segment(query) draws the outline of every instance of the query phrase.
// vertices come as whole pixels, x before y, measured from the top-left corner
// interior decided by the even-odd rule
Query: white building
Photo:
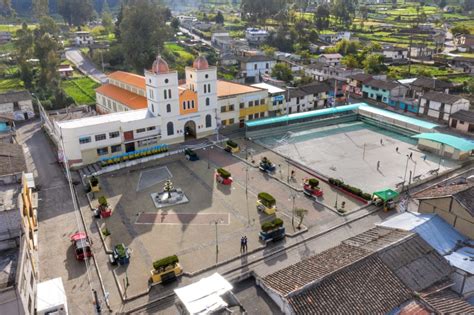
[[[459,96],[436,92],[428,92],[420,97],[419,113],[430,117],[448,122],[450,119],[451,115],[455,113],[460,110],[469,110],[470,104],[469,100],[466,99]]]
[[[32,102],[32,98],[29,92],[25,90],[20,91],[13,91],[0,94],[0,114],[5,114],[13,116],[14,120],[24,120],[29,119],[34,117],[35,115]]]
[[[92,35],[88,32],[84,31],[77,31],[79,32],[75,32],[75,36],[74,41],[76,46],[85,46],[92,45],[94,42]]]
[[[328,94],[331,89],[330,86],[325,83],[318,82],[314,82],[297,88],[292,88],[288,90],[286,102],[286,113],[289,114],[314,110],[326,107],[327,105]]]
[[[341,54],[337,53],[334,53],[330,54],[323,54],[318,58],[318,62],[328,65],[332,66],[336,66],[340,65],[342,58],[343,58]]]
[[[217,48],[225,51],[230,49],[233,41],[228,32],[216,32],[211,35],[211,42],[213,46]]]
[[[244,78],[249,78],[251,81],[252,79],[256,82],[259,82],[259,76],[266,74],[271,74],[272,70],[276,63],[276,62],[273,58],[263,55],[257,55],[253,56],[239,57],[240,65],[240,69],[241,73]]]
[[[307,66],[304,69],[306,75],[311,77],[315,80],[320,81],[324,81],[328,79],[346,80],[349,77],[358,74],[363,74],[365,70],[359,69],[351,69],[341,66],[333,66],[318,62]]]
[[[247,28],[245,32],[245,37],[250,44],[258,44],[262,43],[268,38],[269,34],[266,30],[259,29],[255,28]]]
[[[382,53],[385,59],[388,59],[393,61],[397,61],[406,60],[408,57],[408,50],[407,48],[391,46],[383,48]]]
[[[351,39],[351,32],[347,31],[342,31],[342,32],[327,34],[320,34],[319,37],[320,40],[328,43],[333,44],[344,39],[349,40]]]
[[[266,83],[259,83],[257,84],[253,84],[252,87],[260,88],[268,91],[268,116],[272,117],[281,115],[286,113],[286,90],[276,86]]]

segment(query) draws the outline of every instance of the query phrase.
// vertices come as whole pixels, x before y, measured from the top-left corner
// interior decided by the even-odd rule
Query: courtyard
[[[430,172],[439,168],[439,173],[460,165],[454,161],[441,159],[436,155],[420,151],[416,146],[417,141],[407,136],[371,125],[363,122],[358,121],[295,132],[287,132],[277,135],[255,139],[255,142],[305,166],[327,177],[338,179],[369,193],[388,188],[398,188],[404,180],[407,185],[411,177],[411,182],[431,176]]]
[[[101,230],[107,229],[110,234],[104,238],[108,248],[123,242],[132,252],[132,262],[126,267],[108,267],[109,271],[113,272],[123,288],[128,281],[127,296],[146,293],[153,261],[167,256],[176,254],[179,258],[186,275],[190,276],[204,269],[213,268],[216,264],[233,259],[242,259],[240,251],[240,237],[248,236],[248,254],[258,250],[266,250],[265,244],[258,239],[261,224],[274,218],[256,210],[257,193],[264,191],[274,196],[277,201],[278,210],[276,216],[284,221],[287,239],[279,242],[280,246],[310,229],[315,228],[322,231],[344,222],[346,218],[321,202],[332,203],[335,196],[341,201],[347,200],[347,210],[363,207],[365,203],[350,198],[342,193],[324,187],[326,196],[317,204],[302,194],[299,181],[308,175],[299,170],[296,175],[298,182],[290,183],[278,179],[278,173],[273,177],[262,173],[254,166],[226,152],[215,146],[197,152],[201,159],[193,162],[185,159],[184,155],[175,155],[135,167],[100,176],[101,192],[95,194],[92,204],[96,205],[98,196],[106,196],[114,212],[110,218],[98,220]],[[189,202],[158,209],[151,198],[152,193],[162,192],[166,179],[171,179],[174,187],[182,189]],[[217,167],[223,167],[231,173],[234,181],[231,186],[224,186],[215,181],[214,172]],[[294,218],[294,228],[292,222],[293,207],[307,209],[301,228],[298,230],[299,218]]]

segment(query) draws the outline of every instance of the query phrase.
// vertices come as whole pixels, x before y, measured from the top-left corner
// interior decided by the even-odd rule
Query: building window
[[[211,84],[208,84],[208,93],[211,93]]]
[[[186,110],[186,101],[183,101],[183,110]]]
[[[207,116],[206,114],[205,122],[206,128],[210,128],[212,125],[212,118],[210,114],[208,114]]]
[[[174,133],[174,126],[172,122],[168,122],[167,125],[167,132],[168,136],[173,135]]]
[[[254,70],[257,70],[257,64],[254,64]]]
[[[269,69],[269,63],[266,63],[266,69]]]
[[[165,90],[163,91],[164,95],[164,99],[167,99],[167,91]]]
[[[172,98],[171,89],[168,89],[168,98],[171,99]]]
[[[116,138],[120,136],[120,132],[118,131],[113,131],[115,132],[110,132],[109,134],[109,138]]]
[[[253,105],[253,101],[249,101],[248,105],[249,103],[249,107],[252,107]]]
[[[234,119],[233,118],[229,120],[229,124],[234,124]]]
[[[210,99],[208,98],[206,98],[206,106],[209,106],[210,104]]]
[[[151,104],[152,110],[153,114],[154,112],[154,104]]]
[[[261,99],[260,102],[261,105],[264,105],[265,103],[265,99]]]
[[[151,126],[147,128],[147,131],[151,131],[156,130],[156,127],[155,126]]]
[[[232,103],[230,106],[229,104],[229,109],[227,110],[231,111],[234,111],[234,106]]]
[[[259,113],[255,113],[254,116],[255,119],[259,118]]]
[[[119,145],[115,145],[111,146],[111,153],[121,152],[122,151],[122,147],[119,143]]]
[[[265,116],[265,112],[261,112],[260,114],[260,118],[266,117]]]
[[[168,113],[171,112],[171,105],[169,104],[166,105],[166,110]]]
[[[225,113],[226,111],[226,106],[222,106],[221,109],[221,113]]]
[[[139,128],[141,129],[137,129],[136,132],[137,133],[142,133],[146,131],[146,129],[144,128]]]
[[[82,144],[90,143],[91,141],[91,137],[89,136],[85,137],[80,137],[79,139],[79,143]]]
[[[253,118],[253,114],[250,114],[248,117],[249,120],[252,120]]]
[[[99,156],[106,155],[110,152],[108,152],[108,147],[103,147],[105,148],[99,148],[97,149],[97,153]]]
[[[207,86],[208,85],[204,84],[204,93],[207,93]]]
[[[207,74],[205,74],[205,78],[208,79],[209,75]]]
[[[194,110],[195,106],[195,103],[193,99],[191,102],[192,109],[193,108]]]
[[[258,106],[259,104],[259,100],[255,100],[255,106]]]
[[[245,105],[244,103],[240,103],[239,106],[240,109],[242,109],[246,106]]]
[[[95,135],[95,141],[101,141],[106,139],[106,134],[98,134],[100,135]]]
[[[170,81],[167,79],[165,79],[164,82],[166,84]]]

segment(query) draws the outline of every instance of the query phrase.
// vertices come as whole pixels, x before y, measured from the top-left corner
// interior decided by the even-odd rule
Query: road
[[[92,78],[98,82],[105,83],[107,82],[107,75],[101,71],[97,69],[95,64],[88,59],[84,57],[81,51],[77,48],[70,48],[65,51],[66,58],[70,61],[84,74]]]
[[[85,262],[76,261],[69,237],[73,233],[79,230],[84,230],[78,212],[74,210],[70,189],[64,175],[63,170],[56,162],[56,151],[42,129],[38,121],[31,121],[17,128],[17,134],[19,142],[24,148],[29,171],[34,173],[39,195],[38,220],[39,266],[40,282],[61,276],[67,294],[69,314],[94,314],[92,288],[102,295],[98,278],[92,259],[88,261],[87,268]]]
[[[184,33],[192,37],[196,40],[200,41],[204,44],[209,46],[215,49],[218,54],[219,52],[219,50],[212,46],[212,45],[211,41],[205,39],[199,36],[198,35],[191,32],[188,29],[181,27],[180,26],[179,30]]]

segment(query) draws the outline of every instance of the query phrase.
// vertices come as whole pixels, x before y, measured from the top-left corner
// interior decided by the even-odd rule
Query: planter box
[[[100,190],[100,185],[98,182],[96,186],[93,186],[90,180],[88,181],[91,188],[91,191],[94,192],[99,192]]]
[[[177,263],[173,266],[171,266],[164,271],[162,272],[158,272],[158,271],[154,269],[150,271],[151,275],[150,279],[152,284],[156,284],[171,280],[172,278],[174,279],[178,276],[180,276],[183,272],[183,270],[179,263]]]
[[[283,227],[279,227],[279,228],[267,231],[268,232],[260,231],[259,235],[259,239],[262,241],[267,242],[272,241],[276,241],[284,238],[286,234],[285,232],[285,228]]]

